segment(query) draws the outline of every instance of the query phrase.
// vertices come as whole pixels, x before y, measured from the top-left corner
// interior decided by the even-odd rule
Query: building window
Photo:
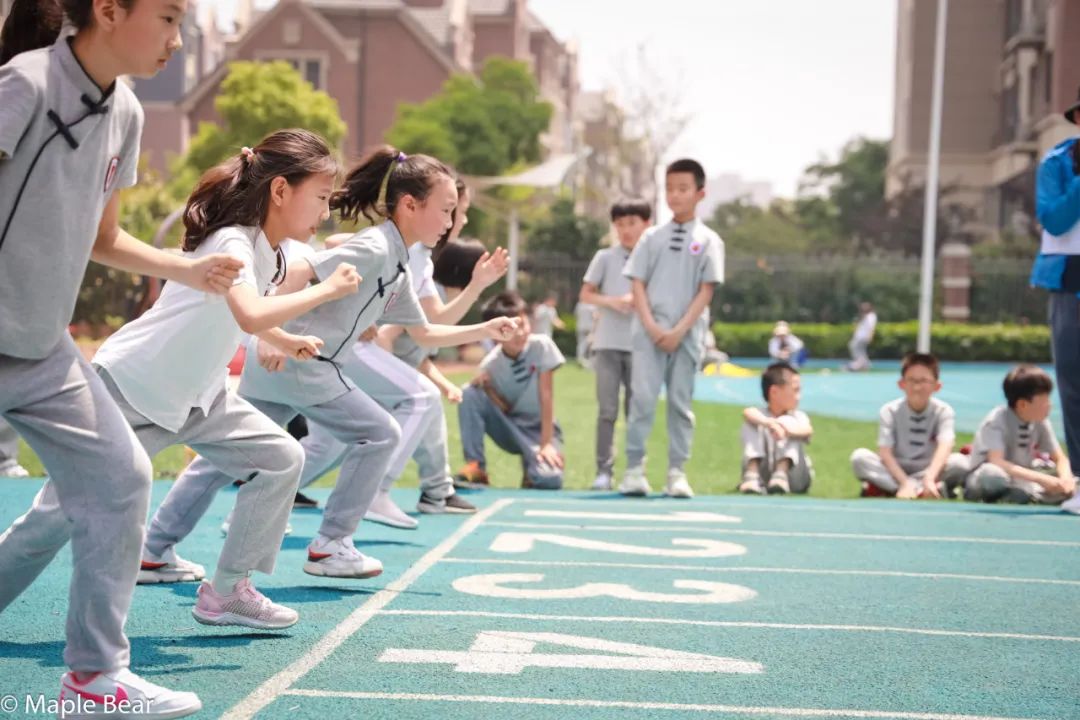
[[[298,56],[292,56],[284,57],[272,55],[258,58],[266,62],[283,61],[291,65],[301,76],[304,80],[308,82],[317,90],[326,90],[325,85],[323,59],[318,57]]]
[[[1019,128],[1018,93],[1017,84],[1004,89],[1001,97],[1002,107],[1002,138],[1005,143],[1016,141]]]
[[[1008,41],[1019,33],[1023,22],[1023,4],[1022,0],[1007,0],[1006,7],[1006,32],[1004,40]]]

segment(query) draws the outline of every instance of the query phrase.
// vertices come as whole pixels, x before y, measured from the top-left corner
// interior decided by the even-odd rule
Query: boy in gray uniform
[[[611,490],[614,459],[614,431],[619,409],[620,386],[624,391],[626,412],[628,416],[631,393],[631,322],[634,310],[630,279],[624,273],[625,265],[651,219],[651,207],[641,198],[617,201],[611,208],[611,217],[618,243],[598,251],[586,271],[580,293],[580,301],[597,307],[598,316],[593,332],[592,345],[598,407],[596,438],[596,458],[597,474],[592,486],[593,490]]]
[[[955,436],[955,414],[950,405],[932,396],[941,389],[938,360],[932,354],[908,353],[902,361],[901,378],[898,385],[905,395],[881,407],[877,453],[865,448],[858,448],[851,454],[851,463],[856,477],[862,485],[862,496],[886,495],[906,499],[921,497],[952,497],[955,484],[966,469],[966,462],[961,455],[952,453]],[[954,482],[954,486],[948,486],[946,479]]]
[[[480,363],[480,373],[464,391],[459,409],[459,423],[466,465],[459,475],[465,481],[487,483],[484,437],[489,434],[500,448],[512,454],[521,455],[524,474],[522,486],[540,489],[561,489],[563,478],[562,434],[554,415],[553,372],[566,361],[550,337],[531,333],[526,304],[516,292],[508,291],[495,296],[484,308],[484,319],[502,317],[517,318],[520,324],[513,337],[496,346]]]
[[[666,495],[688,499],[694,495],[682,468],[690,455],[694,423],[691,405],[695,375],[703,354],[707,320],[704,313],[712,298],[715,285],[723,280],[724,249],[720,237],[694,217],[697,204],[704,198],[705,170],[695,160],[683,159],[670,164],[666,171],[666,200],[674,215],[672,223],[648,230],[633,251],[624,272],[631,280],[636,313],[632,323],[632,388],[626,440],[627,470],[618,491],[628,496],[645,496],[651,491],[644,469],[646,442],[652,428],[661,385],[667,388],[669,455]]]
[[[997,407],[986,416],[978,428],[969,460],[971,469],[964,479],[964,498],[972,501],[1059,504],[1075,492],[1076,483],[1069,461],[1057,442],[1049,417],[1053,381],[1044,371],[1032,365],[1019,365],[1008,373],[1003,384],[1007,405]]]
[[[804,450],[814,433],[808,416],[798,408],[801,389],[801,379],[797,370],[787,362],[778,362],[769,366],[762,375],[762,391],[767,405],[763,408],[746,408],[743,413],[745,421],[741,431],[743,449],[742,478],[739,491],[745,494],[771,494],[806,493],[813,479],[812,465]],[[761,479],[768,478],[767,486]]]

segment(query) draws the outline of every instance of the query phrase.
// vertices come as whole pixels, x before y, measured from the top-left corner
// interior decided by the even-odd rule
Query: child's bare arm
[[[635,309],[641,321],[643,327],[651,339],[656,342],[661,335],[665,332],[656,322],[651,310],[647,296],[645,283],[641,280],[637,278],[632,278],[632,292]]]
[[[1059,481],[1057,477],[1050,476],[1035,470],[1011,462],[1006,459],[1003,450],[989,450],[987,458],[987,462],[1004,470],[1011,478],[1035,483],[1046,489],[1055,491],[1059,489]]]
[[[539,401],[541,413],[541,428],[540,447],[538,453],[538,457],[549,464],[559,468],[563,467],[563,459],[552,443],[554,436],[554,421],[555,423],[553,380],[554,370],[548,370],[541,374],[539,380]]]
[[[902,468],[896,458],[892,447],[882,446],[878,446],[878,452],[883,464],[890,474],[893,479],[901,486],[912,482],[910,477]]]

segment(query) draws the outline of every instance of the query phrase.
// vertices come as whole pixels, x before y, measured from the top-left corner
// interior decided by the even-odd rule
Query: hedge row
[[[985,361],[1051,363],[1050,332],[1046,325],[964,324],[934,323],[931,334],[931,349],[939,359],[954,361]],[[719,323],[713,325],[718,347],[733,357],[765,357],[774,323]],[[813,358],[843,358],[849,356],[848,345],[852,332],[851,324],[795,323],[791,329],[806,345]],[[874,340],[870,347],[870,357],[880,359],[898,359],[916,347],[918,322],[910,321],[899,323],[879,323]],[[568,358],[574,354],[576,344],[574,316],[562,315],[567,329],[553,333],[556,343]]]
[[[984,361],[1044,363],[1052,361],[1049,326],[990,324],[980,325],[934,323],[931,330],[931,349],[939,359],[954,361]],[[767,355],[767,345],[772,333],[773,323],[749,323],[739,324],[717,323],[714,327],[718,347],[733,357],[758,357]],[[851,324],[799,324],[792,325],[792,332],[804,341],[813,358],[838,358],[848,356],[848,345],[852,332]],[[869,353],[872,358],[897,359],[916,347],[918,322],[910,321],[899,323],[879,323]]]

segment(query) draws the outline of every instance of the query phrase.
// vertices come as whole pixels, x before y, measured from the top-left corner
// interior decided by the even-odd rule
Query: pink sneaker
[[[253,587],[249,579],[245,578],[234,587],[233,593],[226,595],[218,594],[209,581],[204,580],[198,589],[198,600],[192,611],[194,618],[200,623],[208,625],[238,625],[261,629],[281,629],[289,627],[296,623],[299,617],[297,612],[282,605],[275,604]]]
[[[146,681],[125,668],[112,672],[96,674],[80,683],[72,672],[66,673],[61,680],[61,692],[59,698],[63,717],[74,719],[104,718],[162,720],[184,717],[198,712],[203,706],[195,693],[173,691]]]

